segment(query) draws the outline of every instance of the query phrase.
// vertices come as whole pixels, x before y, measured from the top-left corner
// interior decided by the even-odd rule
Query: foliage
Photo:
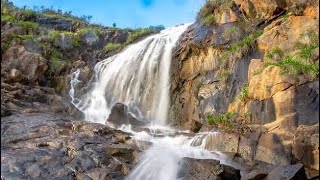
[[[107,53],[111,51],[117,50],[122,48],[122,44],[116,43],[108,43],[104,48],[105,52]]]
[[[87,27],[85,28],[81,28],[77,30],[77,33],[81,36],[89,32],[92,32],[97,40],[99,37],[100,35],[101,37],[101,31],[97,28],[91,27]]]
[[[198,94],[199,91],[202,85],[202,84],[201,80],[197,80],[196,83],[196,93]]]
[[[76,47],[79,46],[80,39],[78,35],[75,33],[67,31],[61,31],[53,30],[51,31],[50,31],[48,35],[49,39],[55,43],[59,43],[58,42],[60,35],[64,34],[70,36],[72,41],[72,45]]]
[[[125,43],[125,45],[129,44],[133,42],[140,37],[148,34],[152,33],[153,31],[149,29],[139,29],[135,31],[134,30],[133,34],[130,35]]]
[[[239,99],[243,102],[245,102],[248,97],[248,91],[249,93],[248,88],[249,86],[247,82],[243,87],[239,94]]]
[[[214,116],[211,114],[209,114],[206,118],[207,123],[211,125],[217,125],[219,124],[230,125],[231,121],[236,117],[237,113],[230,112],[226,112],[226,113],[216,116]]]
[[[116,28],[117,24],[116,26],[116,23],[113,23],[112,26],[114,28]]]
[[[223,33],[224,38],[228,39],[232,39],[235,38],[235,37],[240,31],[238,27],[237,26],[233,26],[229,28]]]
[[[203,24],[207,26],[210,26],[214,24],[215,20],[215,18],[213,14],[209,14],[211,15],[206,16],[203,21]]]
[[[232,45],[229,49],[232,53],[234,53],[238,51],[240,49],[248,47],[260,36],[261,36],[263,32],[262,30],[259,30],[255,32],[244,38],[238,42]]]
[[[266,57],[270,59],[271,59],[276,55],[282,56],[282,50],[280,48],[276,47],[277,48],[274,48],[266,54]]]
[[[28,34],[26,35],[16,35],[16,37],[22,40],[32,39],[36,37],[35,36],[31,34],[32,35]]]
[[[1,22],[16,22],[17,20],[15,16],[9,15],[2,15],[1,18]]]
[[[38,24],[34,22],[26,21],[18,21],[18,24],[22,25],[24,28],[29,29],[37,29],[38,28]]]
[[[291,75],[295,75],[304,74],[313,78],[319,74],[319,64],[315,63],[316,64],[308,64],[301,61],[291,56],[288,55],[284,57],[279,61],[275,62],[269,61],[270,62],[266,62],[265,66],[269,66],[272,65],[277,66],[285,70],[283,71]]]

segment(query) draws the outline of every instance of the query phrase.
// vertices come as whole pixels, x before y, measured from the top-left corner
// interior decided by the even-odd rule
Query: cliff
[[[216,129],[226,133],[213,140],[212,149],[228,152],[234,152],[250,160],[260,160],[273,164],[282,165],[300,162],[304,163],[308,168],[319,170],[319,142],[315,139],[319,137],[319,31],[319,1],[287,1],[283,0],[269,1],[237,1],[222,0],[224,1],[209,1],[200,11],[196,21],[181,37],[172,62],[171,77],[171,91],[172,95],[170,120],[172,125],[182,129],[189,129],[195,132]],[[235,146],[233,150],[227,149],[228,145]],[[231,135],[235,142],[229,140]],[[257,138],[252,134],[258,134]]]

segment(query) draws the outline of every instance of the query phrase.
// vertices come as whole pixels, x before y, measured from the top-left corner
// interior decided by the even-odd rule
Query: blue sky
[[[60,9],[64,11],[72,11],[72,14],[77,16],[86,15],[93,15],[91,22],[111,26],[115,22],[117,26],[123,28],[127,27],[131,28],[148,27],[151,25],[159,25],[161,24],[167,27],[173,26],[177,24],[190,22],[194,21],[197,13],[206,0],[12,0],[15,6],[22,7],[25,5],[31,8],[34,6],[42,6],[49,7],[53,6],[54,9]]]

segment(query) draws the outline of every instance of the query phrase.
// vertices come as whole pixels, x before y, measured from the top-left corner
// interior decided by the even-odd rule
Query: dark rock
[[[191,126],[191,130],[190,128],[191,131],[196,133],[199,132],[199,131],[202,127],[203,124],[198,121],[194,120],[193,119]]]
[[[271,171],[265,179],[268,180],[281,180],[285,179],[290,180],[305,180],[307,179],[303,164],[296,164],[294,165],[284,166],[280,166]]]
[[[182,162],[182,166],[178,174],[178,178],[182,178],[188,180],[194,180],[199,179],[203,180],[208,179],[240,179],[240,171],[232,167],[224,165],[220,165],[220,163],[218,160],[206,159],[183,158]]]
[[[144,126],[148,124],[148,122],[137,120],[129,111],[128,113],[128,108],[125,104],[121,103],[116,103],[112,108],[108,119],[106,123],[108,122],[113,124],[114,126],[118,127],[124,124],[135,126]]]
[[[44,16],[38,18],[37,21],[39,24],[39,25],[52,29],[64,31],[74,31],[74,28],[71,21],[69,20],[57,18],[52,18]]]

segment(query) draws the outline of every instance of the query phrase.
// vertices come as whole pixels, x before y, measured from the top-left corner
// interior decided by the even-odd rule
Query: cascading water
[[[92,89],[81,98],[75,98],[75,87],[80,82],[78,78],[80,74],[79,70],[73,73],[73,78],[70,83],[71,87],[69,94],[74,105],[85,114],[86,120],[100,123],[104,123],[108,117],[112,106],[117,102],[121,102],[127,105],[130,112],[134,114],[138,119],[146,119],[152,121],[154,125],[149,127],[150,133],[144,131],[136,132],[132,130],[130,125],[124,125],[119,129],[133,134],[133,139],[140,141],[145,141],[152,142],[152,146],[144,152],[139,162],[126,179],[131,180],[176,180],[182,158],[185,157],[190,157],[198,159],[218,159],[222,163],[237,166],[232,162],[228,162],[223,154],[216,152],[212,152],[205,150],[207,137],[212,140],[213,133],[198,134],[193,137],[184,135],[172,136],[177,131],[165,126],[168,112],[169,102],[169,73],[172,51],[179,37],[187,28],[190,24],[186,24],[166,29],[155,35],[148,37],[141,41],[129,46],[118,54],[98,63],[95,67],[94,83],[89,85]]]
[[[118,54],[102,61],[97,64],[94,69],[95,73],[95,81],[92,90],[79,101],[74,97],[74,92],[72,92],[72,103],[85,114],[85,120],[101,123],[104,123],[110,113],[111,108],[116,102],[121,102],[127,105],[131,113],[139,119],[147,119],[159,125],[165,125],[166,118],[168,113],[169,101],[169,90],[170,86],[169,79],[169,71],[172,51],[180,35],[185,31],[189,24],[186,24],[166,29],[155,35],[153,35],[135,44],[129,46],[124,50]]]

